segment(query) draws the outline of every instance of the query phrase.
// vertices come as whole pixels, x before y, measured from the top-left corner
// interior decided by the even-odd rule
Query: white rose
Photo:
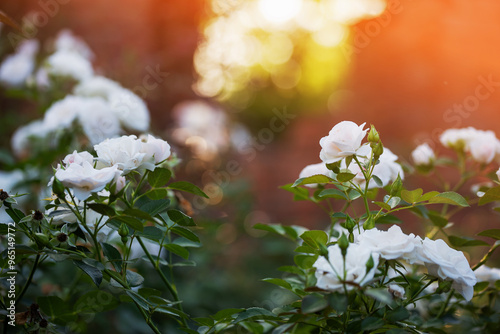
[[[149,111],[144,101],[130,90],[123,88],[112,92],[109,96],[109,101],[112,110],[118,118],[123,126],[128,129],[138,131],[148,131],[150,119]]]
[[[487,266],[483,265],[476,270],[474,272],[476,276],[478,281],[480,282],[484,281],[485,282],[491,282],[493,283],[500,279],[500,269],[496,268],[491,268]]]
[[[55,131],[61,128],[69,128],[77,117],[82,106],[86,102],[85,98],[75,96],[71,95],[67,95],[64,99],[57,101],[51,105],[44,115],[43,123],[45,128],[49,131]]]
[[[76,95],[90,97],[101,97],[108,100],[111,94],[118,92],[123,88],[120,84],[114,81],[104,77],[100,76],[95,76],[88,78],[81,82],[74,88],[74,92]]]
[[[494,158],[496,153],[497,143],[497,138],[493,135],[481,135],[474,139],[469,143],[469,150],[474,160],[480,163],[487,164],[491,162]]]
[[[372,253],[367,249],[357,244],[350,244],[347,250],[345,264],[345,268],[341,251],[338,245],[328,246],[328,261],[323,257],[319,257],[313,266],[317,269],[315,275],[317,279],[316,285],[321,289],[333,291],[343,291],[344,287],[343,282],[346,281],[346,287],[349,291],[355,287],[347,282],[355,283],[362,286],[370,282],[374,277],[379,260],[379,255],[376,253]],[[374,261],[374,267],[368,272],[366,272],[366,264],[371,255]]]
[[[84,132],[91,144],[97,144],[108,138],[118,137],[121,132],[121,129],[119,120],[111,110],[110,106],[104,99],[96,97],[91,98],[86,98],[85,103],[81,105],[78,115],[78,119],[82,127]]]
[[[145,158],[147,154],[142,149],[143,144],[141,140],[138,140],[136,136],[132,135],[130,136],[124,136],[117,138],[105,140],[99,144],[94,146],[94,148],[97,154],[97,160],[105,166],[112,166],[116,165],[125,174],[135,169],[142,167],[152,171],[155,167],[153,163]]]
[[[359,126],[355,123],[350,121],[342,121],[333,127],[330,131],[328,136],[321,138],[320,143],[322,148],[320,155],[321,160],[326,163],[333,163],[339,161],[345,157],[355,155],[357,150],[360,148],[362,141],[369,129],[362,130],[366,123],[364,123]]]
[[[435,159],[435,154],[431,147],[426,143],[425,143],[416,147],[411,154],[412,158],[414,162],[417,166],[427,166],[432,165],[432,164]]]
[[[477,281],[475,274],[471,269],[467,260],[462,252],[452,249],[442,239],[434,240],[426,238],[422,242],[422,246],[418,250],[417,257],[424,263],[430,274],[444,280],[449,280],[453,281],[452,286],[458,292],[468,301],[472,300],[473,292],[473,287]]]
[[[0,66],[0,81],[9,86],[18,87],[26,83],[28,77],[32,74],[35,67],[35,56],[39,48],[39,42],[36,40],[28,40],[21,43],[15,53],[6,57],[2,64]]]
[[[84,161],[82,165],[76,164],[71,164],[65,169],[60,169],[56,171],[55,176],[64,186],[72,189],[76,197],[80,200],[84,200],[88,198],[91,193],[101,191],[109,183],[114,179],[117,173],[117,166],[109,167],[101,169],[95,169],[88,161]]]
[[[78,152],[75,150],[72,154],[68,154],[63,160],[65,167],[67,167],[71,164],[77,164],[82,165],[85,161],[92,165],[93,163],[94,158],[90,153],[86,151]]]
[[[328,177],[332,177],[332,171],[331,171],[327,168],[325,163],[319,163],[315,164],[312,164],[307,166],[300,172],[299,177],[299,178],[303,178],[308,177],[315,175],[324,175]],[[305,186],[313,188],[318,186],[318,184],[308,184]]]
[[[162,162],[168,158],[171,154],[170,145],[165,141],[161,139],[156,138],[149,134],[146,138],[141,138],[143,143],[142,147],[142,151],[146,153],[145,160],[149,160],[154,162],[156,164]]]
[[[412,234],[408,235],[404,234],[399,226],[394,225],[386,231],[379,230],[375,228],[365,231],[358,236],[358,243],[364,248],[366,248],[373,252],[379,253],[381,257],[388,260],[397,259],[405,259],[412,263],[416,261],[414,254],[421,245],[421,239]]]
[[[48,74],[54,76],[69,77],[74,79],[80,81],[93,76],[93,70],[91,62],[81,55],[72,51],[62,50],[56,52],[47,58],[46,67]]]
[[[68,51],[76,53],[82,56],[87,59],[93,59],[93,54],[91,50],[87,44],[80,38],[76,37],[69,29],[65,29],[60,31],[57,36],[54,44],[56,51]]]
[[[11,139],[11,146],[13,151],[16,156],[21,158],[27,156],[30,151],[30,144],[31,140],[33,140],[45,137],[47,135],[47,131],[42,120],[36,120],[28,124],[17,129],[14,133]]]
[[[385,146],[383,153],[379,158],[379,163],[374,167],[373,174],[377,176],[382,182],[382,187],[386,186],[391,182],[396,180],[398,175],[404,180],[404,172],[400,164],[396,162],[399,158],[394,154]],[[362,172],[359,166],[356,162],[351,162],[348,168],[350,172],[356,175],[352,181],[364,188],[366,181]],[[371,155],[372,150],[369,145],[363,145],[358,149],[357,154],[359,156],[359,160],[363,163],[367,163]],[[371,178],[368,189],[378,188],[380,186]],[[341,161],[341,168],[345,170],[346,166],[345,161]]]
[[[497,178],[500,180],[500,169],[498,169],[496,173]]]

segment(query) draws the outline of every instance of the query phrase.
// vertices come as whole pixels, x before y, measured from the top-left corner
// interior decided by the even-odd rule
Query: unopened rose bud
[[[347,249],[349,246],[349,242],[345,234],[343,233],[341,237],[338,240],[338,245],[341,250],[342,256],[345,257],[347,253]]]
[[[371,254],[370,256],[367,262],[366,261],[366,266],[367,272],[371,270],[374,266],[374,260]]]
[[[42,233],[35,233],[34,236],[34,238],[38,245],[42,246],[46,246],[50,245],[49,239],[48,236]]]
[[[367,141],[371,143],[375,143],[375,144],[379,142],[380,141],[380,137],[378,132],[372,124],[369,132],[367,137]]]
[[[65,189],[63,185],[58,179],[54,177],[52,185],[52,192],[58,196],[60,198],[65,198],[65,197],[64,193]]]
[[[127,237],[129,233],[129,230],[126,224],[122,223],[119,228],[118,234],[123,238],[123,237]]]
[[[384,150],[383,144],[380,140],[373,148],[373,150],[374,158],[377,159],[383,154]]]

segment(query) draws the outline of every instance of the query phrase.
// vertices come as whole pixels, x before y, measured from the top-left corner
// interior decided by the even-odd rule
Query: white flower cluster
[[[123,87],[118,83],[100,76],[94,76],[94,72],[91,64],[92,52],[84,42],[73,36],[70,31],[64,30],[58,36],[54,44],[56,50],[47,60],[44,66],[40,68],[36,74],[37,86],[48,88],[51,84],[51,78],[63,77],[75,79],[78,83],[74,88],[72,94],[52,104],[45,113],[43,120],[37,120],[18,129],[13,136],[11,145],[15,155],[19,157],[24,157],[30,148],[30,138],[45,138],[49,134],[57,134],[62,129],[71,129],[75,123],[79,124],[90,143],[94,145],[108,138],[118,137],[127,130],[141,132],[149,130],[150,116],[147,106],[143,100],[133,92]],[[38,49],[38,41],[27,41],[20,45],[16,54],[6,59],[0,68],[0,80],[12,86],[18,86],[24,84],[33,71],[35,55]]]
[[[66,156],[63,162],[63,166],[58,166],[54,177],[61,182],[64,186],[70,188],[74,193],[75,197],[81,201],[86,200],[91,194],[102,190],[110,183],[116,182],[117,192],[125,185],[125,180],[124,176],[132,170],[143,169],[154,170],[156,166],[167,159],[171,153],[169,144],[165,141],[149,135],[141,138],[132,135],[111,139],[107,139],[94,147],[97,154],[96,159],[87,151],[79,152],[74,151],[72,154]]]
[[[382,231],[375,228],[363,232],[357,237],[355,242],[349,245],[345,261],[345,267],[338,244],[329,247],[328,262],[325,257],[320,257],[314,265],[316,269],[317,287],[327,290],[342,290],[345,282],[349,282],[364,285],[373,280],[379,259],[394,260],[404,260],[411,264],[425,265],[430,275],[437,277],[442,280],[452,281],[452,287],[468,301],[472,299],[473,293],[473,287],[476,283],[476,277],[463,253],[451,248],[442,240],[432,240],[427,238],[423,240],[419,237],[412,234],[408,235],[404,234],[399,226],[393,226],[387,231]],[[367,262],[371,256],[374,261],[374,266],[367,271]],[[347,289],[352,289],[353,285],[346,284]]]
[[[321,138],[320,143],[322,149],[320,153],[320,158],[324,162],[307,166],[302,170],[299,177],[306,177],[319,174],[332,177],[331,171],[326,168],[326,164],[335,163],[340,161],[340,170],[347,170],[356,175],[352,181],[360,186],[365,186],[366,180],[360,167],[357,163],[352,162],[349,166],[346,165],[345,158],[351,156],[356,156],[362,165],[368,163],[372,155],[372,149],[369,144],[362,144],[363,139],[366,135],[368,129],[363,129],[366,123],[359,126],[355,123],[350,121],[342,121],[333,127],[330,131],[328,136]],[[398,174],[403,180],[404,176],[404,172],[400,164],[397,163],[398,157],[387,148],[385,146],[383,152],[379,159],[379,163],[374,167],[373,174],[377,176],[382,182],[382,188],[398,178]],[[370,189],[380,187],[372,178],[367,188]]]
[[[458,150],[462,150],[471,154],[472,158],[477,162],[486,164],[491,162],[495,158],[500,156],[500,142],[493,131],[485,131],[476,129],[472,127],[460,129],[449,129],[443,132],[440,137],[441,143],[446,147]]]

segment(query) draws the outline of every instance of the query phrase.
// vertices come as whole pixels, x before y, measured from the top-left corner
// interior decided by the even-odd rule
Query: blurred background
[[[345,120],[376,125],[385,144],[406,163],[413,147],[425,142],[440,152],[439,134],[447,128],[471,126],[500,133],[500,33],[500,2],[493,0],[476,1],[460,0],[186,0],[47,0],[33,1],[3,0],[0,9],[21,25],[30,20],[36,24],[31,37],[47,42],[66,27],[86,42],[94,53],[94,67],[145,99],[151,114],[151,130],[172,143],[183,162],[179,173],[202,187],[212,199],[192,203],[196,220],[206,227],[208,248],[196,255],[201,259],[219,258],[205,269],[205,278],[218,277],[205,285],[220,285],[203,291],[216,299],[214,308],[237,306],[230,297],[217,299],[222,288],[233,289],[229,283],[234,279],[249,283],[247,291],[237,290],[247,305],[263,301],[251,295],[255,288],[250,282],[265,277],[260,273],[244,278],[248,266],[256,265],[262,255],[291,263],[288,244],[273,240],[262,247],[261,233],[250,228],[256,223],[282,223],[321,228],[329,224],[329,218],[311,203],[291,202],[293,196],[278,187],[295,181],[304,166],[319,162],[319,141],[336,123]],[[2,148],[9,150],[9,139],[16,127],[39,116],[30,104],[2,94],[0,100]],[[14,52],[8,37],[14,29],[3,26],[0,56]],[[477,225],[484,219],[480,214],[457,218]],[[432,188],[424,179],[410,179],[408,186]],[[187,273],[200,275],[196,268]]]

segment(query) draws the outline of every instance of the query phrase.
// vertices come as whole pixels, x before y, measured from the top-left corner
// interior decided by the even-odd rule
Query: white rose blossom
[[[39,42],[36,40],[28,40],[21,43],[14,54],[7,56],[0,66],[0,82],[2,82],[9,86],[16,87],[23,86],[32,73],[35,67],[35,56],[39,48]]]
[[[417,262],[417,258],[415,257],[416,249],[421,245],[421,238],[417,237],[413,234],[408,235],[404,234],[399,226],[394,225],[386,231],[379,230],[375,228],[364,231],[364,233],[360,234],[358,238],[358,243],[365,248],[366,248],[373,252],[379,253],[381,257],[388,260],[397,259],[404,259],[411,263]]]
[[[53,76],[68,77],[72,78],[78,81],[81,81],[92,76],[94,74],[91,62],[83,56],[75,52],[66,50],[60,50],[48,57],[46,61],[46,67],[48,74]]]
[[[357,244],[350,244],[347,250],[345,261],[345,266],[339,245],[328,246],[328,261],[324,256],[319,257],[313,265],[316,269],[317,287],[325,290],[334,291],[343,291],[344,287],[343,281],[348,291],[355,287],[347,282],[355,283],[362,286],[370,282],[374,277],[379,260],[379,253],[373,253],[369,250]],[[371,256],[374,262],[374,267],[367,272],[366,264]]]
[[[425,143],[418,146],[412,151],[411,156],[414,162],[417,166],[427,166],[432,165],[435,159],[435,154],[431,147],[426,143]]]
[[[112,93],[119,92],[123,87],[119,83],[107,78],[100,76],[94,76],[84,80],[77,85],[74,89],[74,94],[79,96],[94,97],[100,97],[108,100]]]
[[[140,168],[144,168],[152,171],[155,167],[153,162],[147,159],[147,153],[143,151],[143,142],[133,135],[111,139],[107,139],[100,143],[94,146],[94,148],[97,154],[97,160],[105,166],[113,166],[115,165],[126,174],[133,170]]]
[[[82,165],[85,161],[89,163],[89,164],[93,164],[94,162],[94,158],[90,153],[86,151],[78,152],[76,150],[72,153],[67,155],[66,156],[63,160],[64,165],[67,167],[71,164],[75,164]]]
[[[151,135],[146,135],[148,136],[141,137],[142,143],[143,141],[142,147],[142,151],[146,152],[145,160],[149,160],[154,162],[155,165],[167,159],[171,154],[170,145],[165,141],[161,139],[155,137]]]
[[[391,182],[396,180],[398,175],[404,180],[404,172],[402,166],[396,162],[398,158],[391,150],[385,147],[383,153],[379,158],[379,163],[374,167],[373,174],[377,176],[382,182],[382,187],[386,186]],[[366,180],[359,166],[356,162],[351,162],[348,168],[350,172],[356,175],[353,180],[357,185],[364,187]],[[358,149],[357,154],[359,159],[362,163],[366,163],[371,156],[372,150],[369,145],[363,145]],[[371,189],[381,187],[371,178],[368,188]],[[341,169],[346,169],[345,159],[341,163]]]
[[[83,98],[71,95],[67,95],[64,99],[57,101],[50,106],[47,110],[44,116],[43,123],[44,126],[47,131],[55,131],[62,128],[64,129],[69,128],[78,116],[80,109],[85,100]]]
[[[118,172],[118,166],[107,167],[100,169],[96,169],[87,161],[83,161],[82,165],[74,163],[63,169],[56,170],[55,176],[64,186],[72,189],[76,197],[80,200],[85,200],[94,192],[99,192],[109,183],[113,180]]]
[[[449,129],[443,132],[440,137],[441,143],[446,147],[458,150],[462,150],[470,153],[473,159],[478,162],[486,164],[491,162],[495,157],[497,155],[500,148],[500,142],[492,131],[479,130],[472,127],[460,129]]]
[[[299,175],[299,178],[303,178],[308,177],[315,175],[324,175],[331,178],[333,173],[327,168],[325,163],[319,163],[315,164],[312,164],[307,166],[303,168]],[[313,188],[318,186],[318,184],[307,184],[306,187],[310,187]]]
[[[355,123],[350,121],[342,121],[333,127],[330,131],[328,136],[321,138],[320,143],[322,149],[320,153],[320,159],[327,164],[339,161],[346,157],[354,155],[361,145],[361,143],[366,134],[368,129],[363,130],[366,123],[364,123],[359,126]]]
[[[479,282],[489,282],[494,283],[498,280],[500,280],[500,269],[496,268],[492,268],[485,265],[483,265],[474,271],[474,272]]]
[[[128,129],[138,131],[146,131],[149,129],[150,117],[148,108],[144,101],[134,93],[127,89],[123,88],[116,91],[111,92],[108,98],[112,110],[118,118],[123,126]]]
[[[451,248],[441,239],[433,240],[426,238],[422,242],[422,246],[418,250],[417,256],[425,265],[430,274],[444,280],[453,280],[452,287],[464,297],[469,302],[473,296],[473,287],[477,281],[476,277],[463,253]]]
[[[78,118],[79,122],[82,126],[84,132],[91,144],[97,144],[108,138],[118,137],[122,131],[119,120],[111,110],[110,106],[104,99],[95,97],[97,98],[88,98],[82,106],[78,113]]]
[[[47,131],[42,120],[36,120],[31,122],[26,125],[19,128],[15,131],[11,139],[11,146],[14,153],[17,157],[22,157],[26,156],[29,152],[30,145],[30,141],[39,138],[43,138],[47,135]]]
[[[67,51],[76,53],[82,56],[87,59],[93,59],[93,54],[91,50],[87,44],[80,38],[75,36],[69,29],[65,29],[59,32],[54,43],[55,49],[58,51]]]

